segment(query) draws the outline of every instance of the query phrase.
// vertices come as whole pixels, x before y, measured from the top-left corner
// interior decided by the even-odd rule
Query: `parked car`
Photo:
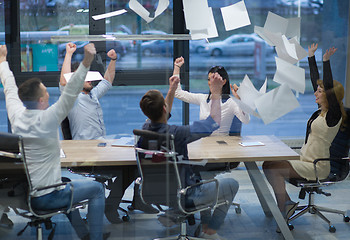
[[[204,50],[207,43],[208,42],[204,39],[199,39],[201,40],[190,40],[189,45],[190,52],[197,53],[202,53]]]
[[[172,54],[173,52],[173,41],[165,40],[152,40],[150,41],[146,41],[142,43],[141,44],[141,51],[144,56],[150,56],[156,54],[164,54],[164,55],[168,53]]]
[[[106,52],[107,52],[112,49],[114,49],[117,54],[117,56],[118,60],[122,58],[126,54],[126,50],[124,46],[119,42],[121,41],[106,41]],[[73,41],[74,44],[76,44],[77,48],[73,56],[73,60],[76,61],[80,61],[83,59],[84,51],[84,46],[89,43],[86,41]],[[58,49],[59,57],[63,59],[66,53],[66,43],[63,43],[58,45]]]
[[[266,54],[270,54],[274,52],[274,48],[268,45],[265,41],[260,38],[255,34],[237,34],[229,37],[222,41],[213,42],[206,44],[205,49],[204,47],[204,52],[212,56],[235,55],[254,55],[256,43],[263,44],[265,46]]]

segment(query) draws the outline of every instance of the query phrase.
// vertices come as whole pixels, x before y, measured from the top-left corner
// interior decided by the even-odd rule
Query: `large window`
[[[0,83],[0,131],[5,132],[7,132],[7,114],[5,104],[5,100],[4,96],[3,89],[1,82]],[[0,0],[0,44],[4,44],[5,42],[5,22],[4,15],[5,17],[4,10],[4,1],[2,0]]]

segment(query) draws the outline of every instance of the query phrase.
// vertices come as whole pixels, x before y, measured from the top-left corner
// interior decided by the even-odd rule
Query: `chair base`
[[[206,240],[203,238],[194,237],[187,235],[186,220],[185,220],[181,222],[180,229],[181,227],[180,233],[179,235],[166,237],[162,238],[157,238],[153,240]]]
[[[337,210],[335,209],[327,208],[315,205],[307,205],[303,206],[300,206],[296,209],[301,211],[299,211],[299,212],[290,217],[287,221],[287,223],[290,223],[292,221],[308,212],[312,214],[315,214],[326,222],[329,226],[329,231],[331,232],[335,232],[336,229],[335,228],[331,223],[331,221],[320,212],[324,212],[333,213],[344,215],[343,216],[345,222],[349,222],[349,218],[350,217],[346,216],[346,211]]]

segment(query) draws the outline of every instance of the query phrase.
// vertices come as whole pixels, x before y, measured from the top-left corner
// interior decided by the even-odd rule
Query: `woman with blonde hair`
[[[310,75],[316,101],[318,105],[318,110],[314,112],[308,121],[305,141],[302,147],[299,161],[281,161],[273,162],[267,161],[263,163],[263,169],[266,176],[273,189],[280,210],[287,220],[294,213],[299,203],[292,202],[286,190],[285,180],[293,178],[297,179],[316,180],[313,162],[317,158],[328,158],[330,154],[329,150],[332,142],[335,137],[345,118],[345,113],[342,102],[344,95],[344,88],[340,82],[333,80],[329,58],[335,53],[337,49],[333,47],[327,50],[323,56],[323,81],[319,79],[319,74],[315,58],[315,52],[319,44],[312,44],[308,49],[309,56],[308,58],[310,70]],[[316,166],[319,179],[323,179],[327,178],[330,172],[330,163],[327,161],[319,161]]]

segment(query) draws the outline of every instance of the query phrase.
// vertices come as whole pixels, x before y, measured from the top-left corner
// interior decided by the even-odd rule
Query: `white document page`
[[[269,11],[268,14],[267,18],[265,22],[264,29],[265,29],[271,32],[285,34],[288,26],[288,20],[280,16]]]
[[[266,93],[267,87],[267,76],[263,85],[262,85],[259,91],[259,93],[263,94]]]
[[[254,26],[254,32],[257,34],[271,46],[273,47],[276,46],[274,39],[280,35],[282,34],[278,33],[277,34],[267,30],[262,27],[256,26]]]
[[[300,30],[301,18],[299,17],[295,17],[297,18],[289,18],[288,21],[288,25],[285,33],[286,37],[290,38],[297,37],[299,40],[300,36]]]
[[[183,0],[184,13],[186,25],[186,28],[191,31],[192,30],[199,30],[208,29],[210,26],[210,11],[209,9],[207,0]]]
[[[87,75],[86,76],[85,81],[98,81],[103,79],[103,76],[97,71],[88,71]],[[70,72],[72,73],[68,73],[64,74],[64,76],[67,82],[69,81],[71,77],[74,73],[75,72]]]
[[[242,111],[258,118],[260,118],[260,115],[255,111],[255,107],[254,105],[254,109],[249,106],[240,100],[235,97],[231,96],[230,96],[233,101],[236,102],[239,107]]]
[[[252,109],[255,110],[256,108],[255,103],[254,103],[256,99],[260,97],[262,94],[258,92],[247,75],[246,74],[238,90],[237,89],[237,93],[241,99],[241,101],[247,105]]]
[[[152,21],[162,13],[166,10],[169,4],[169,0],[159,0],[157,8],[155,12],[155,16],[153,17],[149,17],[150,13],[147,9],[146,9],[136,0],[130,0],[129,5],[130,9],[132,10],[142,18],[148,23],[149,23]]]
[[[207,29],[195,30],[190,30],[191,38],[192,40],[205,39],[211,38],[218,37],[218,32],[216,26],[215,20],[213,14],[211,6],[209,9],[209,16],[208,14],[209,20],[209,26]]]
[[[300,45],[297,39],[297,37],[296,37],[289,39],[289,42],[295,45],[296,52],[298,61],[299,61],[304,58],[308,56],[308,52]]]
[[[268,124],[284,115],[293,110],[299,106],[299,104],[296,98],[291,90],[286,83],[272,90],[258,98],[255,102],[258,111],[264,123]]]
[[[286,83],[290,88],[295,90],[301,93],[304,93],[305,89],[305,69],[301,68],[281,59],[277,57],[275,57],[276,65],[276,73],[275,73],[273,81],[282,84]]]
[[[91,17],[95,20],[98,20],[107,18],[123,14],[127,12],[125,9],[121,9],[123,10],[114,11],[109,13],[101,14],[93,16]]]
[[[247,10],[244,1],[241,1],[237,3],[226,7],[221,8],[222,15],[226,31],[228,31],[240,28],[251,24]]]

